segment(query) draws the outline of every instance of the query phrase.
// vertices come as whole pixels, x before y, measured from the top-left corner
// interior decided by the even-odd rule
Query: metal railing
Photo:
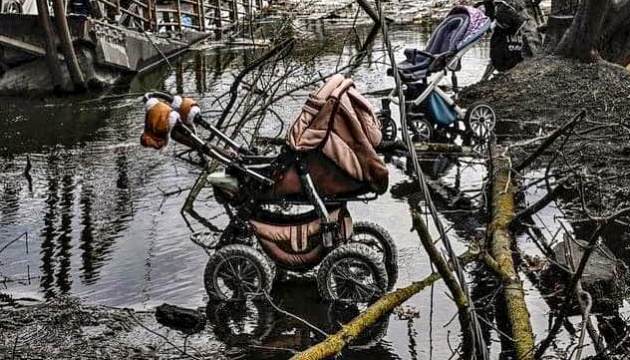
[[[125,26],[138,28],[147,31],[175,31],[180,32],[184,29],[191,29],[197,31],[215,31],[219,39],[226,24],[233,24],[238,22],[241,17],[250,16],[263,9],[263,0],[96,0],[102,7],[104,17],[112,21],[117,22]]]

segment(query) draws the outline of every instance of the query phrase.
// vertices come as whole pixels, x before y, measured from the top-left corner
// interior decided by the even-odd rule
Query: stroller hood
[[[456,53],[460,51],[470,44],[480,39],[491,28],[491,20],[481,10],[468,6],[455,6],[435,29],[424,51],[437,56],[446,53]],[[402,80],[406,82],[416,82],[426,78],[429,74],[430,68],[432,64],[432,60],[415,49],[411,48],[403,50],[406,60],[398,64],[398,69]],[[437,69],[442,70],[446,63]],[[437,70],[430,70],[434,72]]]
[[[379,122],[372,109],[372,105],[355,89],[353,81],[345,78],[341,75],[334,75],[319,90],[311,94],[298,117],[287,134],[287,145],[296,152],[308,152],[319,149],[328,158],[354,179],[364,183],[373,191],[380,194],[386,191],[388,184],[388,170],[382,159],[377,155],[375,148],[380,144],[382,136]]]
[[[461,14],[467,16],[469,20],[464,34],[462,38],[456,45],[458,49],[460,49],[479,38],[487,31],[490,26],[491,22],[490,18],[482,11],[476,8],[469,6],[464,6],[460,5],[454,7],[448,14],[447,18],[454,15]]]

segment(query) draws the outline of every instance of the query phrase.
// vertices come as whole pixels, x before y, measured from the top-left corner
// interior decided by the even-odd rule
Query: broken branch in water
[[[414,295],[441,279],[441,275],[437,272],[433,272],[429,276],[406,287],[398,289],[385,295],[346,325],[343,325],[341,329],[336,333],[327,337],[324,341],[313,346],[293,356],[290,360],[320,360],[335,356],[337,354],[354,340],[364,331],[377,322],[381,317],[385,316]],[[478,257],[478,249],[472,249],[459,256],[459,260],[462,265],[472,262]]]
[[[568,183],[570,177],[565,177],[557,182],[556,186],[553,190],[549,192],[538,201],[515,215],[514,220],[522,220],[531,216],[544,208],[558,197],[565,188],[564,185]]]
[[[575,292],[584,271],[591,255],[595,248],[597,243],[600,239],[600,235],[603,230],[603,225],[599,224],[592,234],[587,247],[585,249],[577,269],[573,274],[565,291],[565,297],[562,305],[561,312],[555,321],[547,336],[539,345],[535,354],[537,359],[538,358],[542,357],[549,346],[560,330],[564,320],[569,314],[572,304],[572,296]]]
[[[430,260],[435,266],[453,296],[453,299],[458,309],[458,314],[461,324],[470,324],[469,302],[467,297],[444,257],[440,253],[430,236],[429,231],[426,224],[423,220],[417,205],[412,204],[412,220],[413,226],[417,233],[425,250],[429,256]],[[464,343],[470,345],[473,340],[473,335],[467,331],[463,331]]]
[[[533,349],[534,341],[532,328],[522,285],[517,273],[512,256],[512,248],[514,241],[508,227],[514,217],[514,202],[515,188],[511,174],[512,170],[510,166],[509,155],[497,148],[493,153],[499,154],[492,159],[494,172],[492,189],[493,193],[492,202],[492,221],[488,230],[491,234],[492,241],[491,252],[493,257],[504,274],[502,278],[503,292],[508,314],[512,337],[515,341],[516,358],[525,360],[534,359]]]

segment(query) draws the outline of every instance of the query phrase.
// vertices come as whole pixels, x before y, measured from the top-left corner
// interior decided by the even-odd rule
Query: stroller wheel
[[[392,118],[388,116],[381,115],[380,118],[381,123],[382,141],[392,141],[396,140],[397,134],[398,129],[396,124]]]
[[[387,271],[388,279],[387,291],[392,290],[398,278],[398,261],[397,246],[388,231],[379,225],[369,222],[356,222],[353,226],[353,233],[351,241],[367,245],[379,255],[381,260],[384,264]]]
[[[226,300],[239,301],[251,298],[263,298],[271,291],[274,275],[273,267],[262,253],[246,245],[228,245],[217,251],[208,261],[204,275],[204,284],[209,297],[213,300]]]
[[[414,142],[430,142],[433,137],[433,126],[430,122],[425,119],[419,118],[408,119],[408,123],[410,128],[412,140]]]
[[[351,243],[342,245],[330,252],[324,259],[317,273],[317,279],[319,294],[326,300],[349,302],[367,302],[377,298],[386,292],[388,283],[387,272],[383,263],[377,254],[366,245],[357,243]]]
[[[465,118],[465,123],[467,131],[471,133],[472,136],[482,139],[487,139],[495,128],[496,122],[496,114],[491,106],[484,102],[476,102],[467,110]]]

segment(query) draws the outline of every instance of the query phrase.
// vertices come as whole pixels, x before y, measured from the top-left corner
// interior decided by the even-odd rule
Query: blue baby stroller
[[[404,50],[405,60],[397,64],[398,73],[402,82],[406,101],[406,113],[407,123],[414,141],[431,141],[439,134],[441,138],[451,139],[458,135],[464,135],[469,138],[485,139],[495,127],[496,115],[492,107],[485,103],[476,103],[467,109],[460,108],[448,94],[438,86],[450,70],[453,75],[453,88],[457,87],[456,72],[461,70],[461,59],[492,27],[492,20],[477,8],[468,6],[455,6],[433,33],[425,50],[410,48]],[[383,110],[380,115],[384,140],[395,140],[397,131],[395,123],[390,115],[389,108],[390,102],[397,103],[394,90],[388,98],[382,100]],[[463,121],[465,129],[462,134],[458,121]],[[393,76],[392,69],[388,69],[388,75]]]

